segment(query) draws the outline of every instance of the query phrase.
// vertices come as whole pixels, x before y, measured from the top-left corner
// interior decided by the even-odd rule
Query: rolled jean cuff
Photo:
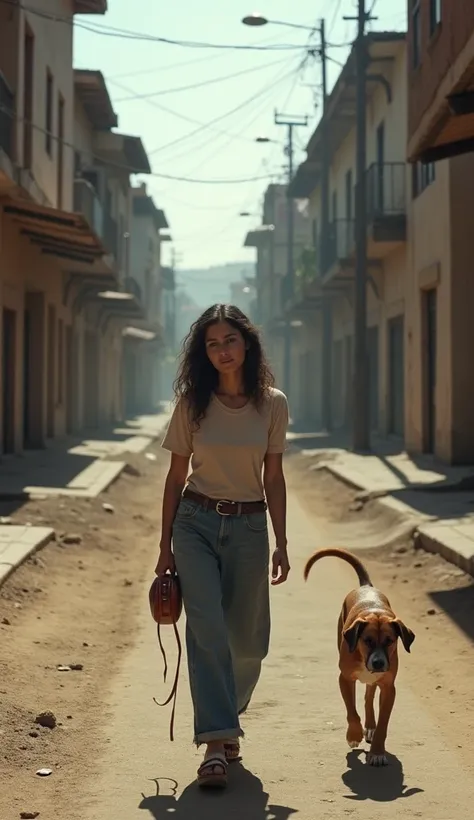
[[[195,736],[194,741],[195,745],[199,747],[202,744],[220,740],[230,740],[244,737],[244,731],[239,727],[227,730],[220,730],[212,732],[207,732],[201,733]]]

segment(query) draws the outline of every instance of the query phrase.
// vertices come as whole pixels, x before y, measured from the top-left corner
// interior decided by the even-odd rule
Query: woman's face
[[[207,355],[209,359],[217,371],[222,374],[235,372],[241,368],[245,359],[246,351],[245,342],[241,332],[228,323],[224,321],[210,325],[207,329],[205,336],[205,343]]]

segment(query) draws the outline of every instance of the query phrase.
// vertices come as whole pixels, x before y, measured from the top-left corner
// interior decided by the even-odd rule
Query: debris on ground
[[[52,711],[47,710],[38,714],[35,719],[35,723],[45,728],[53,729],[57,726],[57,721],[56,717]]]

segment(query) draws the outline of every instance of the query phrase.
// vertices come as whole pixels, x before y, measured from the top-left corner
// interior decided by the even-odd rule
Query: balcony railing
[[[104,243],[108,252],[114,256],[118,260],[119,253],[118,244],[118,229],[116,221],[106,212],[104,215],[104,233],[103,235]]]
[[[0,71],[0,148],[7,154],[10,159],[12,158],[13,150],[14,101],[14,95],[7,83],[2,73]]]
[[[366,180],[367,192],[367,212],[369,220],[385,216],[395,216],[406,215],[406,165],[402,162],[398,163],[374,163],[368,168]]]
[[[92,184],[84,179],[76,179],[74,182],[74,208],[75,212],[83,214],[99,238],[104,239],[104,213],[102,204]]]
[[[326,241],[322,238],[324,244],[323,255],[323,275],[338,261],[349,258],[354,250],[355,238],[355,222],[351,219],[337,219],[330,224]]]

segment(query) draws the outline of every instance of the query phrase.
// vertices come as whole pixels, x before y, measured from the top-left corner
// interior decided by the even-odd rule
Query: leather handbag
[[[160,706],[165,706],[173,701],[170,723],[170,740],[174,741],[174,723],[179,675],[182,652],[182,647],[177,625],[182,612],[182,597],[179,579],[177,573],[168,573],[154,578],[149,591],[149,603],[152,616],[157,625],[157,633],[159,645],[164,661],[164,682],[166,682],[168,667],[167,659],[161,638],[160,627],[164,625],[173,625],[178,649],[178,657],[175,678],[170,694],[164,702],[160,703],[154,697],[154,702]]]

